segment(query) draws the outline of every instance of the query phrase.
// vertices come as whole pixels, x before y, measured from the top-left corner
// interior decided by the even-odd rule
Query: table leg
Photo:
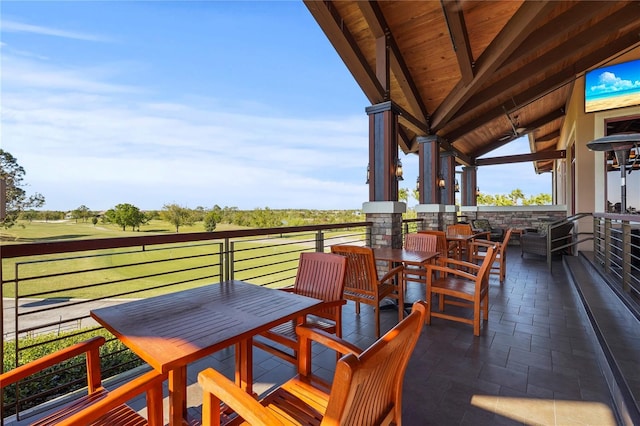
[[[183,425],[183,421],[186,417],[187,410],[186,391],[186,366],[183,366],[170,371],[168,375],[169,403],[169,425],[174,426]]]
[[[239,342],[235,345],[236,355],[236,384],[246,392],[252,395],[253,394],[252,383],[253,377],[252,370],[253,364],[252,349],[253,351],[252,337]]]

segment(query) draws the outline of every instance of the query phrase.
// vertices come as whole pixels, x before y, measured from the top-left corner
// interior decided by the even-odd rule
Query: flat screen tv
[[[587,72],[585,78],[585,112],[587,113],[618,108],[635,105],[640,105],[640,59],[599,68]]]

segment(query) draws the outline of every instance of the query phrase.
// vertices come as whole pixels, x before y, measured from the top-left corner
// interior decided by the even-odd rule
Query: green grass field
[[[102,256],[83,256],[79,254],[40,256],[36,259],[19,259],[18,274],[20,281],[18,293],[20,297],[39,298],[72,298],[89,299],[137,291],[120,297],[145,297],[218,281],[220,276],[220,246],[216,244],[177,244],[156,247],[117,249],[100,252]],[[275,238],[256,241],[236,241],[234,251],[234,278],[274,287],[280,287],[292,284],[300,250],[312,248],[308,235],[294,235],[285,239]],[[123,231],[117,226],[70,221],[58,222],[33,222],[19,225],[3,232],[3,244],[78,239],[136,236],[147,233],[174,233],[172,226],[166,222],[158,220],[142,227],[140,232]],[[3,280],[8,281],[15,277],[16,263],[14,259],[3,260]],[[16,290],[11,282],[3,287],[4,297],[14,297]],[[200,223],[193,226],[181,228],[180,233],[205,231]],[[222,224],[216,230],[233,230],[241,227]],[[155,288],[170,285],[165,288]]]

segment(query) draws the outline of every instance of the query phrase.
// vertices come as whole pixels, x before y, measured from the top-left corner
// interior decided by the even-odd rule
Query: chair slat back
[[[349,354],[342,357],[337,363],[329,401],[322,425],[379,425],[385,420],[390,420],[395,423],[401,423],[401,411],[402,389],[405,370],[423,327],[426,305],[421,301],[414,304],[411,314],[359,355]]]
[[[418,231],[418,234],[435,235],[437,239],[436,246],[436,251],[440,252],[440,257],[444,258],[449,257],[449,245],[447,241],[445,232],[437,230],[424,230],[422,231]]]
[[[435,235],[416,233],[410,233],[405,236],[405,249],[409,250],[422,251],[433,252],[438,251],[437,244],[439,238]]]
[[[447,233],[451,234],[464,235],[471,235],[473,234],[473,230],[470,224],[455,224],[451,225],[447,225]]]
[[[373,250],[367,247],[354,246],[350,245],[335,245],[331,247],[332,253],[346,257],[347,262],[344,287],[345,291],[374,295],[377,293],[378,281],[378,277]]]
[[[329,253],[313,252],[305,252],[300,255],[299,265],[294,286],[294,292],[301,295],[323,300],[324,301],[332,301],[341,300],[343,297],[347,259],[343,256]],[[339,307],[314,312],[315,315],[336,321]]]

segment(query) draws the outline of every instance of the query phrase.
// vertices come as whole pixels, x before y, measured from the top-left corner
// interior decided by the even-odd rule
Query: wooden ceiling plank
[[[362,1],[357,3],[371,31],[376,38],[386,37],[386,44],[390,52],[387,52],[389,57],[391,71],[395,76],[399,86],[406,99],[408,106],[412,111],[412,115],[426,124],[428,115],[425,105],[422,101],[414,81],[405,62],[401,52],[385,20],[382,12],[377,2],[369,2]]]
[[[474,79],[468,84],[459,83],[432,115],[431,120],[432,131],[436,131],[442,128],[448,121],[464,104],[493,74],[538,25],[538,21],[544,18],[554,7],[553,2],[547,1],[537,1],[533,2],[525,2],[517,11],[509,22],[476,62]]]
[[[483,111],[482,116],[476,119],[464,122],[464,117],[457,117],[451,124],[460,121],[450,133],[440,135],[454,144],[456,140],[464,135],[504,114],[505,110],[509,113],[531,103],[556,89],[572,82],[578,74],[582,73],[609,58],[612,52],[621,52],[635,45],[639,40],[637,33],[629,33],[581,58],[553,75],[548,76],[542,81],[534,86],[530,86],[523,92],[511,94],[510,98],[512,105],[499,105],[487,111]],[[471,110],[468,114],[475,113]]]
[[[600,14],[603,9],[611,5],[611,1],[589,1],[577,3],[570,9],[551,20],[533,32],[508,59],[505,63],[511,63],[519,61],[525,56],[542,45],[548,44],[557,39],[564,36]]]
[[[573,55],[580,55],[580,52],[587,52],[593,49],[594,45],[601,44],[602,40],[610,36],[610,29],[612,25],[623,26],[637,21],[638,17],[631,12],[638,12],[636,5],[629,5],[604,20],[595,28],[586,29],[576,36],[561,45],[538,57],[520,69],[514,71],[494,84],[471,97],[455,116],[461,116],[479,108],[498,93],[505,97],[509,97],[509,91],[521,84],[525,74],[529,80],[549,70]],[[452,123],[457,118],[451,118]],[[573,72],[576,72],[574,67]]]
[[[441,0],[444,15],[447,23],[454,51],[455,51],[463,83],[468,84],[473,80],[474,74],[474,66],[473,57],[462,10],[458,0]]]
[[[384,90],[381,84],[379,83],[374,70],[370,67],[364,55],[359,48],[355,40],[344,23],[334,5],[330,2],[326,1],[322,2],[309,0],[304,0],[304,3],[327,37],[369,100],[373,104],[377,104],[384,101]]]
[[[550,133],[536,137],[535,138],[535,142],[549,142],[560,137],[560,130],[557,130]]]
[[[498,165],[522,162],[533,162],[543,160],[561,159],[566,158],[566,150],[557,150],[555,151],[545,151],[534,153],[489,158],[479,159],[476,160],[476,165],[479,166]]]

